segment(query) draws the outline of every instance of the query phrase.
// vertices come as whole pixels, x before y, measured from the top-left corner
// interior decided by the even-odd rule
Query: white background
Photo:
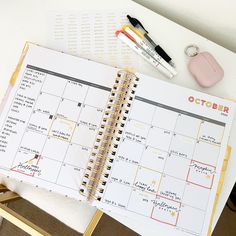
[[[169,0],[133,0],[136,2],[179,24],[183,26],[228,49],[232,51],[236,52],[236,1],[234,0]]]
[[[54,0],[0,0],[0,99],[2,98],[7,87],[9,79],[17,63],[25,41],[27,40],[47,46],[45,41],[48,24],[47,19],[47,15],[49,11],[66,10],[88,10],[95,9],[102,11],[107,8],[112,9],[120,7],[126,9],[130,1],[113,1],[105,0],[101,1],[65,0],[58,1]],[[138,6],[134,6],[134,11],[141,17],[143,22],[153,36],[154,40],[158,40],[174,55],[177,66],[179,70],[179,76],[172,80],[171,82],[198,90],[202,90],[191,77],[186,68],[186,59],[183,52],[184,47],[191,42],[195,42],[201,46],[203,50],[208,50],[213,53],[216,58],[224,68],[225,72],[225,79],[217,85],[210,89],[204,91],[215,95],[233,98],[236,99],[236,55],[208,41],[149,11]],[[236,52],[236,1],[198,0],[199,1],[187,0],[155,0],[143,1],[139,0],[140,3],[199,34],[223,46]],[[91,209],[85,204],[79,204],[75,201],[64,197],[55,195],[45,191],[4,179],[2,180],[8,187],[76,230],[82,232],[84,231],[93,214],[95,209]],[[226,175],[226,179],[217,209],[214,225],[219,216],[227,199],[236,178],[235,174],[236,160],[235,158],[231,158]],[[119,217],[114,214],[112,216],[142,234],[147,231],[143,226],[124,217]],[[143,66],[139,71],[159,78],[160,75],[150,67]],[[236,136],[236,132],[233,132],[231,137],[233,148],[233,157],[236,155],[236,148],[235,144]],[[178,39],[170,36],[174,34],[178,34]],[[236,121],[233,128],[236,131]]]

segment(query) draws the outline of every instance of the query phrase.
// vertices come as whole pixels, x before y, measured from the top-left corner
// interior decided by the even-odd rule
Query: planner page
[[[175,236],[207,235],[211,215],[228,139],[235,106],[232,102],[192,90],[184,88],[140,74],[136,74],[139,78],[134,100],[132,104],[128,119],[122,132],[122,136],[112,168],[108,175],[101,200],[95,203],[99,208],[116,212],[135,219],[141,223],[147,223],[153,231],[152,235]]]
[[[13,178],[69,196],[79,199],[83,198],[79,194],[79,188],[98,129],[110,92],[112,86],[116,77],[117,69],[90,61],[47,49],[29,43],[29,48],[20,70],[15,84],[11,91],[0,117],[0,173]]]

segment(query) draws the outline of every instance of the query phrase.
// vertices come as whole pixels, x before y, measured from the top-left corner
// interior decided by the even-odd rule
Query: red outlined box
[[[186,182],[192,183],[193,184],[204,188],[211,189],[213,184],[216,167],[211,165],[207,164],[194,160],[192,160],[190,164],[189,170],[187,176]]]
[[[37,155],[35,155],[35,157],[22,163],[20,163],[17,165],[12,167],[10,170],[16,172],[29,176],[34,177],[35,173],[35,171],[39,170],[38,168],[39,162],[41,158],[41,156]]]
[[[151,217],[152,219],[167,225],[176,226],[178,221],[180,208],[181,207],[181,203],[176,201],[165,198],[166,197],[157,196],[155,200],[153,202],[154,206],[152,210]]]

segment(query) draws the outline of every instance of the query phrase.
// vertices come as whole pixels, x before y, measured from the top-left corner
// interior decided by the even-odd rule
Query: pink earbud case
[[[188,68],[190,72],[199,84],[200,86],[205,87],[211,87],[222,79],[224,75],[224,72],[222,68],[218,63],[214,57],[208,52],[200,52],[200,53],[193,57],[191,59],[188,64]]]

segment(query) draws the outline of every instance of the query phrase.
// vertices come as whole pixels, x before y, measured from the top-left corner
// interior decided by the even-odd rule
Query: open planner
[[[0,173],[12,178],[71,197],[88,202],[100,209],[108,210],[134,218],[141,223],[147,221],[150,227],[155,224],[162,236],[176,236],[207,235],[225,153],[235,106],[233,102],[196,91],[178,86],[141,74],[115,68],[27,43],[24,49],[19,63],[10,81],[10,85],[1,107],[0,126]]]

